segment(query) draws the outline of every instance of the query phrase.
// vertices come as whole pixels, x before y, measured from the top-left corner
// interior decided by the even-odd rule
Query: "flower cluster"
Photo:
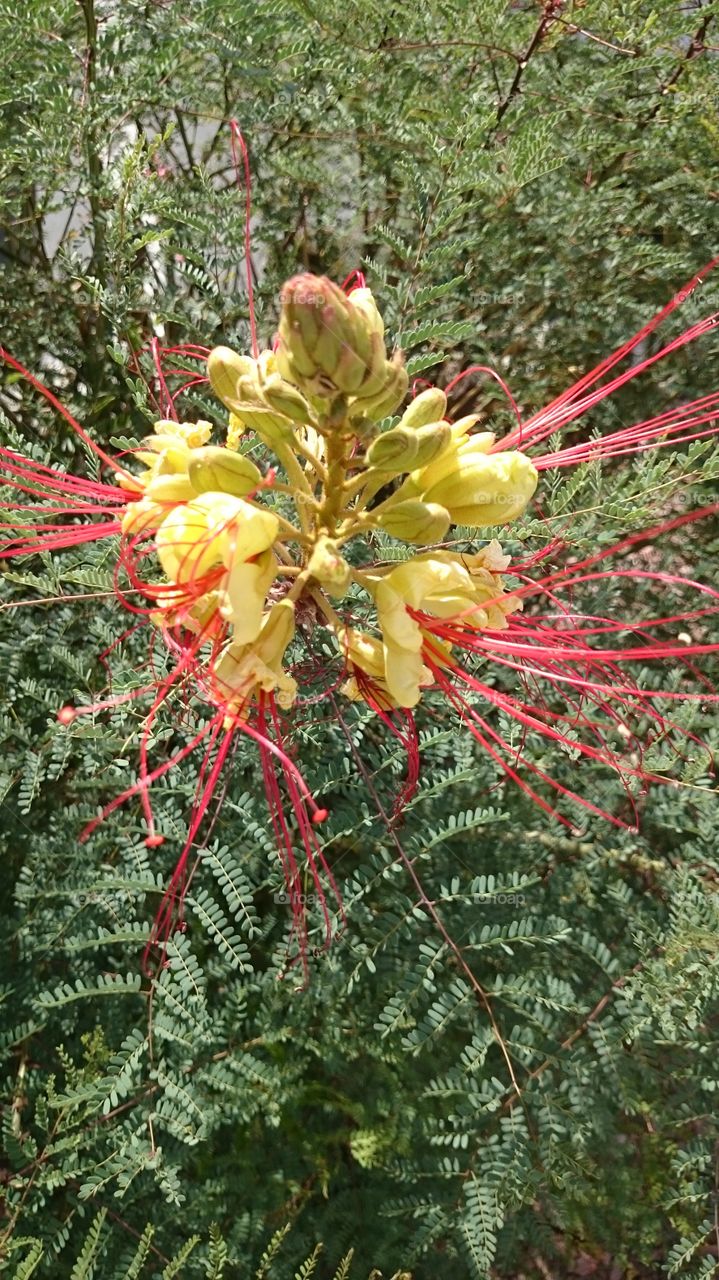
[[[468,369],[499,381],[517,417],[517,427],[502,439],[480,429],[476,414],[452,422],[445,389],[430,386],[411,397],[401,353],[388,354],[382,318],[363,280],[347,293],[326,279],[300,274],[282,291],[279,330],[272,348],[243,356],[225,347],[185,350],[188,360],[206,362],[208,383],[229,414],[220,441],[209,422],[181,422],[155,347],[161,414],[130,463],[104,453],[47,390],[4,351],[0,355],[50,401],[114,474],[113,482],[76,477],[0,446],[0,466],[23,518],[10,525],[0,559],[119,535],[118,594],[124,605],[158,629],[175,660],[171,675],[147,688],[154,698],[142,739],[140,776],[86,830],[133,796],[143,804],[149,846],[160,844],[149,799],[150,785],[204,742],[205,754],[187,839],[156,922],[153,940],[165,940],[181,912],[191,851],[238,732],[255,742],[302,955],[305,947],[304,886],[295,850],[299,841],[315,883],[329,939],[332,926],[322,883],[337,891],[315,828],[327,815],[310,792],[287,743],[288,712],[302,699],[300,672],[308,653],[318,666],[331,636],[340,677],[325,684],[333,708],[338,694],[369,707],[406,750],[409,776],[395,806],[398,810],[416,783],[419,761],[413,712],[427,688],[437,689],[492,760],[543,808],[568,826],[567,800],[626,828],[636,822],[637,793],[658,777],[644,763],[647,747],[670,734],[691,738],[660,710],[662,694],[632,675],[632,666],[663,661],[686,674],[685,684],[666,698],[714,700],[692,659],[719,646],[671,632],[671,625],[716,613],[719,592],[660,568],[612,567],[635,543],[701,519],[717,506],[689,512],[541,577],[526,573],[542,556],[513,567],[496,534],[526,511],[543,471],[715,435],[719,391],[614,432],[541,453],[536,448],[658,360],[713,328],[718,316],[708,316],[652,353],[620,367],[691,293],[697,278],[615,353],[525,422],[500,376],[482,365]],[[537,736],[619,773],[625,786],[627,812],[601,810],[591,798],[562,785],[502,737],[500,712]],[[575,602],[578,588],[625,577],[692,592],[700,605],[636,623],[583,610]],[[152,768],[147,754],[154,718],[166,698],[183,686],[200,693],[214,710],[208,725],[176,753]],[[460,553],[446,540],[453,525],[474,548]],[[513,692],[487,676],[491,664],[512,676]],[[121,699],[90,708],[62,708],[62,722]],[[377,559],[389,539],[398,544],[391,560]],[[205,376],[188,369],[188,386]],[[546,611],[522,609],[540,599]]]
[[[500,572],[509,564],[496,543],[471,556],[439,549],[415,554],[396,566],[365,563],[369,534],[378,529],[403,542],[424,547],[442,542],[452,524],[479,527],[505,524],[525,511],[539,475],[523,452],[490,453],[496,437],[488,433],[470,434],[478,419],[472,415],[450,426],[445,393],[434,386],[416,396],[397,424],[382,432],[377,423],[397,408],[407,391],[407,376],[399,358],[387,359],[381,318],[368,288],[356,288],[348,297],[329,280],[300,275],[285,286],[278,345],[253,359],[220,347],[208,354],[209,383],[230,413],[224,443],[211,444],[211,424],[160,420],[135,456],[147,469],[139,476],[118,475],[130,497],[121,530],[134,547],[151,536],[168,585],[154,591],[158,624],[182,625],[217,645],[207,680],[214,700],[227,711],[245,718],[259,693],[273,693],[284,709],[293,703],[297,686],[282,664],[294,635],[296,607],[311,599],[347,659],[349,696],[380,700],[385,707],[414,707],[432,675],[421,659],[426,634],[414,615],[418,609],[440,618],[461,617],[466,627],[502,629],[521,601],[506,593]],[[365,592],[375,604],[378,635],[348,628],[332,603]],[[278,461],[263,474],[249,455],[258,439]],[[359,545],[360,568],[352,564],[352,544]]]

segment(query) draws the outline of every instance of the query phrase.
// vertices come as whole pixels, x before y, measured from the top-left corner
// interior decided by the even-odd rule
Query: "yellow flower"
[[[157,531],[168,515],[168,509],[166,505],[143,498],[139,500],[128,503],[121,522],[122,533],[128,537],[138,537]]]
[[[146,471],[138,477],[128,477],[126,473],[118,472],[118,481],[123,487],[144,490],[145,497],[154,502],[163,503],[189,500],[193,495],[194,489],[188,478],[188,470],[194,452],[207,442],[212,432],[212,425],[204,421],[193,423],[180,423],[169,420],[160,420],[154,424],[154,433],[142,441],[143,448],[136,451],[133,456],[146,467]],[[137,532],[126,528],[124,532]]]
[[[269,549],[249,561],[236,556],[228,571],[221,590],[220,612],[232,625],[235,640],[241,643],[248,643],[255,639],[261,626],[262,616],[267,594],[277,572],[277,561]]]
[[[390,692],[386,680],[384,647],[381,640],[353,628],[343,628],[336,634],[347,664],[349,676],[341,687],[341,692],[352,701],[368,701],[372,698],[384,711],[396,708],[398,704]],[[433,678],[429,669],[423,668],[423,684],[430,684]],[[369,676],[369,682],[362,680],[361,675]]]
[[[180,585],[192,585],[202,581],[213,569],[223,565],[225,572],[213,586],[218,590],[221,616],[232,623],[236,639],[242,644],[253,640],[259,632],[266,593],[277,569],[271,547],[278,535],[279,522],[271,512],[228,494],[209,491],[183,505],[175,507],[166,517],[156,534],[156,547],[163,569],[171,582]]]
[[[193,423],[180,423],[169,420],[160,420],[154,424],[154,434],[146,437],[142,440],[143,448],[134,455],[149,468],[153,475],[173,473],[185,473],[193,450],[207,443],[212,433],[212,425],[204,421]]]
[[[297,692],[297,682],[283,670],[282,663],[285,652],[294,634],[294,605],[287,599],[273,605],[264,616],[257,638],[251,643],[240,643],[235,639],[228,645],[214,669],[214,694],[230,713],[244,715],[252,698],[260,692],[274,692],[278,703],[283,708],[291,707]]]
[[[430,642],[435,662],[443,646],[434,638],[427,637],[419,621],[411,616],[410,609],[444,619],[458,619],[458,625],[485,628],[501,629],[505,627],[507,615],[522,606],[517,598],[506,595],[498,571],[507,567],[509,558],[502,556],[498,543],[492,541],[487,549],[473,555],[462,556],[447,552],[435,552],[415,557],[384,575],[370,580],[384,642],[385,671],[388,689],[399,706],[412,707],[419,701],[421,687],[426,681],[423,651],[426,641]]]

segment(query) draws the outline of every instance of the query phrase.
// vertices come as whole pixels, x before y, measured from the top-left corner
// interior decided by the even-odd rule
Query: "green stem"
[[[352,437],[344,431],[341,426],[327,434],[327,478],[323,488],[322,500],[319,511],[319,522],[331,537],[335,534],[339,517],[342,513],[346,498],[344,489],[349,456],[349,447]]]
[[[275,451],[286,472],[294,491],[293,496],[303,534],[309,535],[311,531],[311,519],[308,505],[315,505],[315,500],[312,488],[291,446],[278,444]]]

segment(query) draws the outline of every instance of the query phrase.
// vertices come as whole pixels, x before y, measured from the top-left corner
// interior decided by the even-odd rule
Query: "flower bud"
[[[378,516],[377,522],[384,531],[392,536],[407,542],[422,545],[443,540],[451,524],[449,512],[444,507],[434,503],[426,503],[417,499],[408,499],[388,508]]]
[[[238,396],[237,390],[240,377],[256,377],[256,363],[249,357],[241,355],[224,346],[218,346],[210,352],[207,362],[209,379],[213,390],[220,400],[227,405]]]
[[[400,425],[409,428],[419,428],[431,423],[439,421],[445,417],[447,408],[447,398],[445,392],[437,387],[431,387],[414,398],[403,414]]]
[[[382,388],[375,393],[354,400],[349,407],[348,414],[350,418],[361,414],[371,420],[377,422],[393,413],[401,403],[406,394],[408,386],[408,377],[401,352],[396,352],[390,360],[385,362],[382,374]]]
[[[361,287],[352,290],[349,295],[349,299],[353,307],[363,313],[367,321],[370,330],[378,335],[380,339],[384,339],[384,321],[378,309],[373,295],[370,289],[365,287]]]
[[[310,421],[311,413],[307,400],[297,388],[278,374],[272,374],[262,385],[262,394],[264,399],[269,406],[295,422],[306,424]]]
[[[516,518],[524,511],[536,489],[538,474],[531,462],[522,452],[514,451],[490,455],[460,451],[456,456],[456,467],[433,484],[431,466],[426,470],[425,478],[429,480],[422,489],[422,499],[427,502],[436,502],[446,507],[450,513],[452,523],[478,527],[495,524],[503,524]],[[438,466],[443,466],[444,459],[440,459]]]
[[[343,596],[349,587],[351,576],[351,570],[349,565],[340,554],[335,541],[323,535],[318,538],[311,555],[308,565],[310,572],[331,595],[339,597]]]
[[[189,479],[196,493],[216,491],[243,497],[255,490],[262,480],[261,473],[252,461],[245,456],[219,446],[209,446],[195,450],[190,460],[188,471]]]
[[[366,465],[390,473],[396,474],[408,471],[414,467],[417,454],[417,442],[414,433],[399,426],[388,431],[377,437],[372,443],[366,455]]]
[[[237,402],[260,405],[264,404],[256,369],[252,374],[244,375],[238,379],[236,398],[232,401],[232,409]]]
[[[293,422],[267,405],[247,402],[235,401],[232,404],[233,417],[255,432],[271,447],[279,443],[291,443],[293,436]]]
[[[190,501],[195,495],[195,490],[187,474],[158,474],[146,484],[145,495],[149,500],[162,503],[180,503]]]
[[[377,318],[369,304],[368,291],[362,290],[356,307],[339,287],[325,277],[304,274],[293,278],[283,287],[277,364],[281,373],[311,395],[334,398],[338,395],[362,396],[364,388],[367,394],[376,394],[383,386],[382,370],[386,357],[382,336],[378,329]]]
[[[447,451],[452,441],[451,429],[448,423],[442,422],[433,422],[418,428],[413,432],[416,445],[416,452],[413,469],[427,466]]]

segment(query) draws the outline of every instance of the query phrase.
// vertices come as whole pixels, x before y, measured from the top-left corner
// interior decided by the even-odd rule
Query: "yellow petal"
[[[271,552],[267,551],[250,562],[238,560],[230,567],[223,585],[221,615],[233,625],[234,640],[241,644],[250,643],[256,639],[260,631],[267,592],[276,573],[276,561]]]
[[[392,696],[400,707],[412,708],[419,702],[421,684],[426,673],[420,652],[413,652],[391,644],[385,644],[385,662],[387,686]]]

